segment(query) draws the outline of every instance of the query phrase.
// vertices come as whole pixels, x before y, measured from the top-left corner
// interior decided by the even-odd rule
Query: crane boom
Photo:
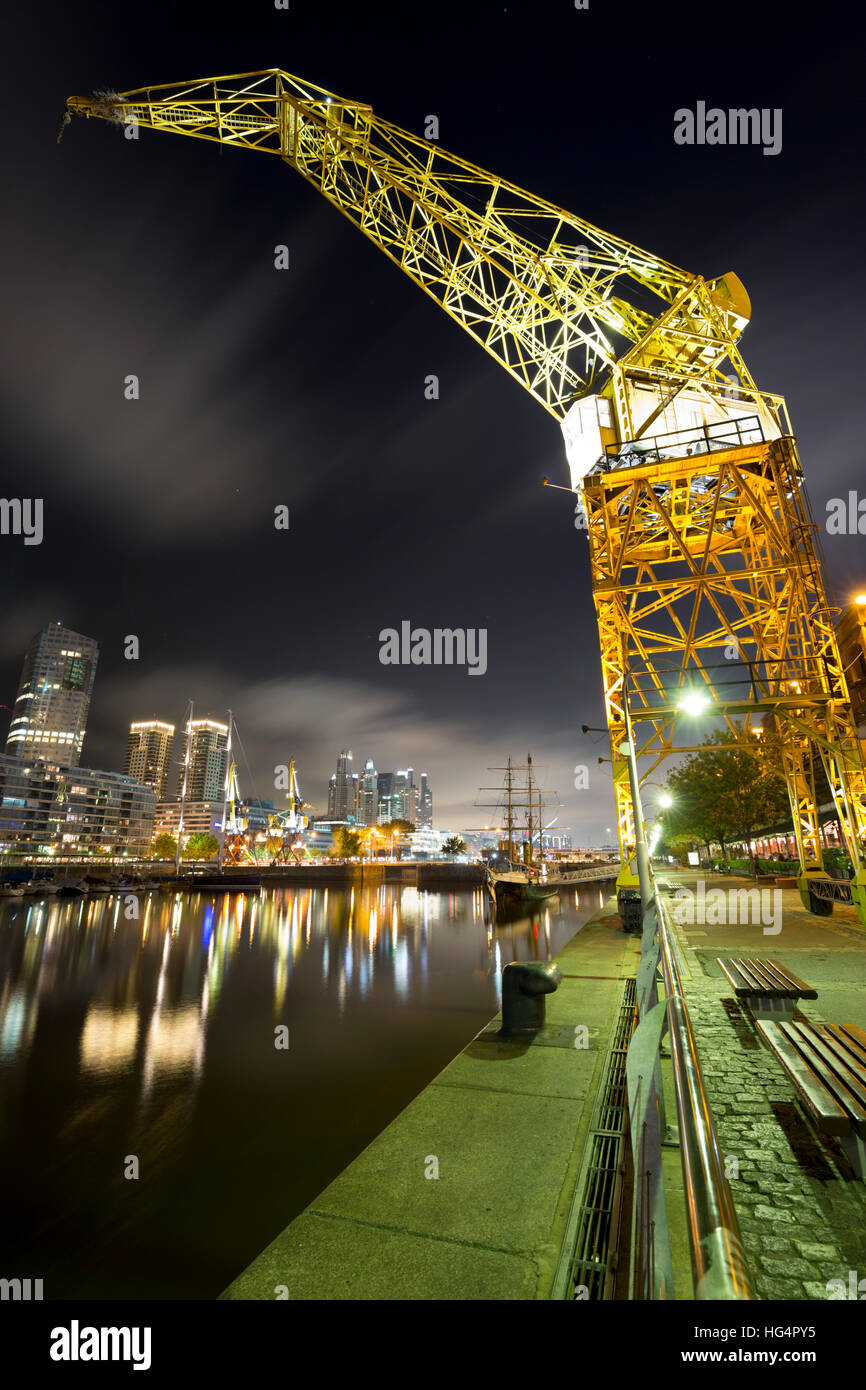
[[[155,129],[280,156],[341,211],[480,344],[549,412],[561,420],[574,401],[597,388],[629,347],[641,347],[641,362],[720,389],[730,383],[718,370],[748,318],[748,299],[734,276],[710,284],[522,189],[374,115],[371,106],[344,99],[278,69],[69,98],[67,113]],[[664,318],[664,336],[652,330]]]
[[[783,398],[758,390],[737,347],[751,311],[746,290],[733,272],[706,281],[374,115],[370,105],[349,101],[278,69],[68,98],[65,122],[73,115],[162,130],[278,156],[304,177],[430,296],[560,423],[589,544],[619,831],[626,883],[634,880],[635,826],[623,746],[628,722],[651,726],[639,753],[657,762],[673,753],[679,696],[699,686],[737,736],[753,732],[748,719],[767,712],[778,735],[801,866],[798,881],[803,905],[826,916],[839,892],[824,869],[814,773],[823,768],[855,874],[845,891],[866,923],[866,774],[820,562],[818,538]]]

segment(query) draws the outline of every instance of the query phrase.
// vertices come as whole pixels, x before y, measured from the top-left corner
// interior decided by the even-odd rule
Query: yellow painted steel
[[[576,410],[598,411],[596,459],[583,458],[573,482],[587,522],[623,864],[634,861],[634,826],[626,765],[618,751],[625,737],[625,698],[634,723],[648,730],[638,751],[653,765],[684,747],[674,742],[679,694],[698,687],[727,721],[769,712],[784,745],[784,764],[801,861],[803,904],[826,912],[809,892],[808,880],[824,873],[813,779],[813,751],[822,758],[855,868],[853,899],[866,922],[866,780],[796,447],[782,397],[758,391],[736,345],[751,313],[747,292],[732,272],[709,281],[691,274],[452,154],[375,116],[372,109],[275,69],[68,99],[66,113],[159,130],[277,155],[309,181],[500,363],[568,432]]]

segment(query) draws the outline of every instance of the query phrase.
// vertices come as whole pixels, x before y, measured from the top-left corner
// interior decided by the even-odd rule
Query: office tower
[[[35,635],[28,646],[6,743],[6,755],[28,760],[51,759],[68,766],[77,766],[80,760],[98,656],[98,643],[54,622]]]
[[[379,824],[387,823],[392,819],[391,812],[391,799],[394,774],[390,772],[380,772],[377,776],[377,820]]]
[[[227,757],[228,726],[208,718],[188,720],[185,729],[188,739],[191,732],[189,764],[186,794],[187,801],[203,802],[222,801],[225,792]],[[182,765],[178,781],[178,797],[182,797],[184,769]]]
[[[433,820],[433,807],[432,792],[429,786],[427,773],[422,773],[418,797],[416,826],[432,828]]]
[[[169,769],[176,726],[155,720],[136,722],[130,726],[124,773],[156,791],[158,801],[166,800]]]
[[[415,824],[418,810],[418,789],[414,783],[414,770],[410,768],[389,773],[378,773],[378,820],[380,824],[396,819],[402,819]]]
[[[352,770],[352,751],[343,749],[339,755],[336,774],[331,777],[329,785],[328,812],[329,819],[341,821],[353,821],[357,818],[358,804],[358,790],[359,778]]]
[[[359,782],[358,803],[358,824],[365,826],[376,826],[378,817],[378,776],[372,759],[366,759],[364,770]]]

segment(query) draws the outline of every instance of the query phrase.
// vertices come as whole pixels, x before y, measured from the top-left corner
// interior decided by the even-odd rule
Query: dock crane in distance
[[[667,756],[691,750],[673,740],[684,707],[703,699],[737,736],[747,740],[755,719],[768,714],[779,737],[800,862],[798,884],[804,908],[829,916],[834,899],[852,901],[866,923],[866,776],[820,561],[820,544],[784,399],[757,388],[737,346],[752,313],[748,295],[735,273],[708,279],[691,274],[378,117],[370,105],[341,97],[278,69],[68,98],[64,122],[78,116],[149,128],[278,156],[315,187],[494,358],[562,427],[579,518],[589,546],[622,863],[620,889],[637,885],[634,817],[623,747],[629,722],[642,728],[637,754],[656,768]],[[834,882],[824,868],[814,779],[818,760],[824,768],[854,871],[851,882]],[[717,659],[733,647],[738,660]]]

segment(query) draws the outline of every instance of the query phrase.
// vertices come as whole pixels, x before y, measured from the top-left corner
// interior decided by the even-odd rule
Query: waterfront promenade
[[[504,1043],[495,1036],[499,1020],[488,1026],[224,1292],[226,1299],[472,1299],[545,1300],[551,1297],[586,1138],[626,978],[636,973],[640,940],[622,933],[613,898],[555,957],[565,975],[557,992],[548,997],[546,1031],[529,1044]],[[833,918],[816,918],[802,909],[796,890],[781,890],[782,918],[779,934],[764,936],[762,924],[676,926],[685,968],[683,982],[700,1060],[758,1299],[828,1300],[833,1280],[866,1279],[866,1183],[856,1180],[837,1144],[817,1136],[808,1125],[793,1085],[765,1044],[716,963],[717,954],[771,955],[817,988],[819,997],[800,1006],[805,1019],[866,1026],[866,936],[852,909],[836,906]],[[671,1148],[664,1155],[676,1298],[692,1298],[678,1150]],[[675,1115],[669,1060],[662,1064],[669,1118]],[[707,888],[746,888],[746,880],[715,877]],[[697,888],[697,873],[664,875],[684,887]],[[575,1048],[576,1028],[588,1027],[589,1047]]]
[[[623,983],[636,969],[640,942],[622,932],[613,900],[556,957],[564,976],[556,993],[548,996],[546,1032],[531,1043],[504,1042],[495,1037],[498,1021],[486,1029],[306,1208],[231,1285],[223,1297],[231,1299],[549,1299],[587,1131]],[[588,1047],[574,1047],[578,1028],[588,1029]]]

